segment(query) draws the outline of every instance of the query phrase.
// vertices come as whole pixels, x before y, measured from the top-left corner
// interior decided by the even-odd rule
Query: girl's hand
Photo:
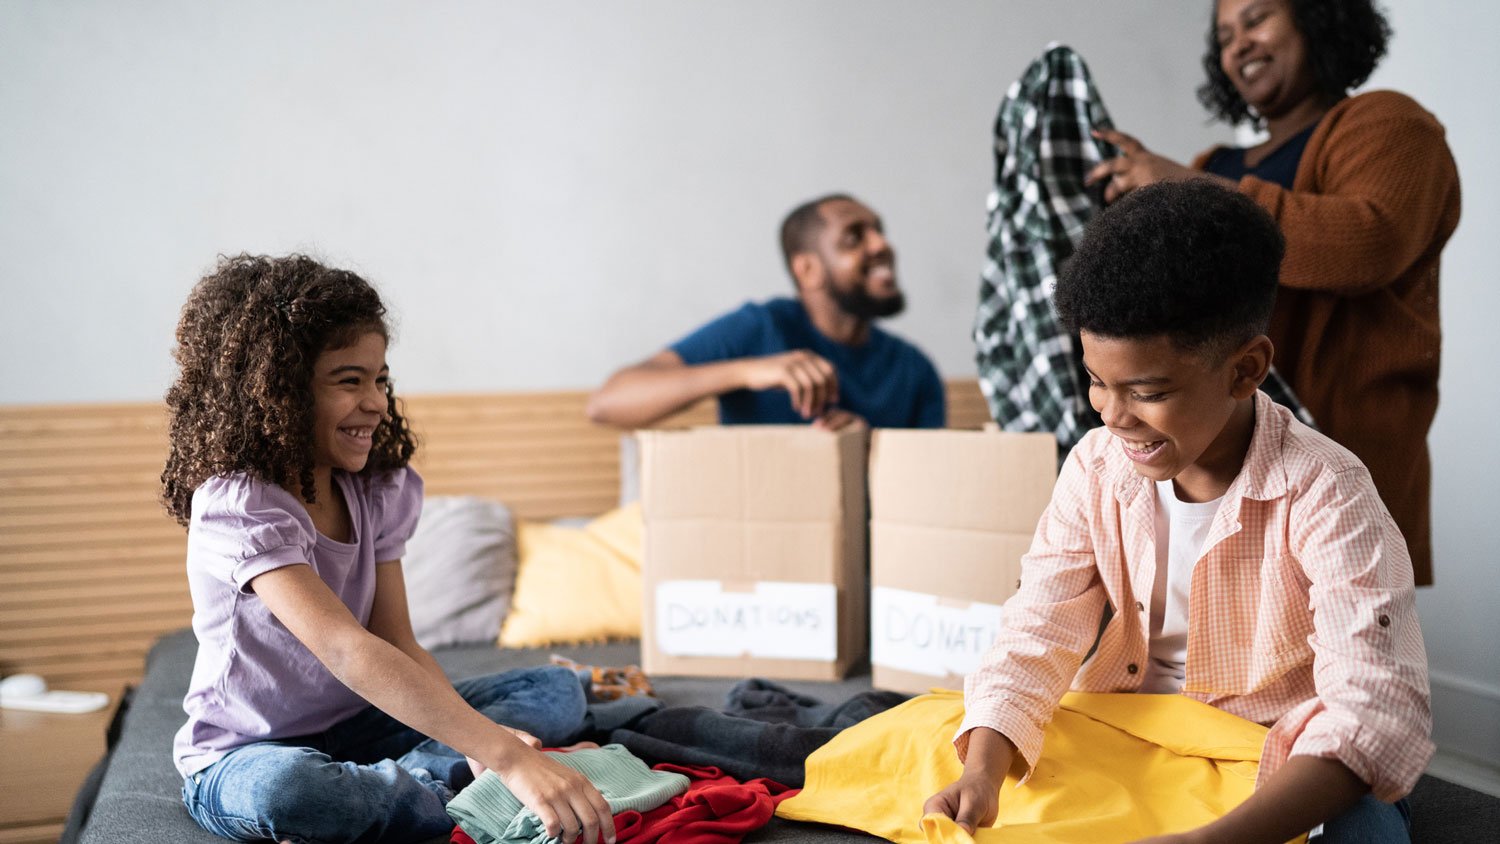
[[[505,730],[513,735],[531,748],[540,750],[542,746],[541,740],[524,730],[499,725]],[[472,757],[466,756],[466,761],[473,775],[476,779],[488,768],[484,763]]]
[[[1105,202],[1110,203],[1131,191],[1160,181],[1202,178],[1204,174],[1147,150],[1136,138],[1121,132],[1110,130],[1095,130],[1091,134],[1096,138],[1114,145],[1121,150],[1121,155],[1098,164],[1086,175],[1085,184],[1092,185],[1104,180],[1108,180],[1104,195]]]
[[[528,748],[515,754],[504,770],[496,765],[495,771],[521,802],[537,814],[550,838],[559,838],[565,844],[596,844],[602,834],[605,844],[615,844],[615,828],[609,806],[595,786],[579,772],[555,762],[539,751]]]

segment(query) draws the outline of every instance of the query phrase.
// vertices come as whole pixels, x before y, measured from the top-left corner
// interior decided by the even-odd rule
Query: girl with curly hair
[[[1104,185],[1106,202],[1157,180],[1215,178],[1245,193],[1273,215],[1286,238],[1286,255],[1269,335],[1275,347],[1275,364],[1324,432],[1356,454],[1367,467],[1408,544],[1418,585],[1431,585],[1430,462],[1426,440],[1436,410],[1441,343],[1438,297],[1440,255],[1460,217],[1460,187],[1456,167],[1439,121],[1410,97],[1392,91],[1348,92],[1365,82],[1385,54],[1391,28],[1372,0],[1215,0],[1203,63],[1207,76],[1198,97],[1213,116],[1231,124],[1249,122],[1264,130],[1265,140],[1245,148],[1215,147],[1186,166],[1151,152],[1137,138],[1118,132],[1098,133],[1121,148],[1122,155],[1097,166],[1088,178]]]
[[[493,769],[555,838],[614,841],[609,807],[588,780],[535,749],[567,743],[582,725],[586,700],[577,677],[553,665],[451,683],[411,632],[400,559],[419,516],[423,482],[407,464],[416,447],[388,377],[385,308],[375,290],[355,273],[328,268],[305,256],[278,258],[242,255],[225,259],[195,286],[182,312],[174,354],[181,373],[168,392],[171,451],[162,477],[165,508],[188,529],[187,567],[199,648],[174,752],[188,812],[207,830],[235,840],[418,841],[452,830],[445,802],[480,770]]]

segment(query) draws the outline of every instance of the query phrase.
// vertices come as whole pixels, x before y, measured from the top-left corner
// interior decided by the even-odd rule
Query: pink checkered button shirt
[[[1379,498],[1368,473],[1353,455],[1258,393],[1254,434],[1243,467],[1222,500],[1191,581],[1185,695],[1271,727],[1262,755],[1261,784],[1292,754],[1336,758],[1369,784],[1377,798],[1393,801],[1410,791],[1433,753],[1426,655],[1416,613],[1412,568],[1404,540]],[[1156,573],[1153,483],[1137,474],[1114,436],[1096,428],[1070,453],[1023,563],[1021,589],[1005,604],[1001,632],[981,666],[965,681],[966,716],[954,744],[963,756],[971,728],[985,726],[1007,735],[1031,768],[1041,754],[1043,729],[1065,690],[1125,692],[1138,690],[1147,672],[1150,598]],[[1087,662],[1106,603],[1115,611]]]

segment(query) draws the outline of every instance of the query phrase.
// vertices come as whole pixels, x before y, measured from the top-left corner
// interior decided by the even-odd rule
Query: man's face
[[[904,308],[904,298],[896,278],[894,252],[884,234],[881,219],[872,211],[856,201],[837,199],[823,203],[818,209],[824,223],[816,239],[814,255],[820,263],[829,295],[841,309],[852,316],[864,319],[893,316]]]

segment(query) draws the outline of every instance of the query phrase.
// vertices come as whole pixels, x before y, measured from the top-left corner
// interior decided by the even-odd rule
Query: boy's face
[[[1175,479],[1178,495],[1189,501],[1208,501],[1221,496],[1242,466],[1253,425],[1253,404],[1248,402],[1269,368],[1270,342],[1261,335],[1217,363],[1203,354],[1182,351],[1166,336],[1130,339],[1112,338],[1081,332],[1085,366],[1090,376],[1089,399],[1139,475],[1158,481]]]

